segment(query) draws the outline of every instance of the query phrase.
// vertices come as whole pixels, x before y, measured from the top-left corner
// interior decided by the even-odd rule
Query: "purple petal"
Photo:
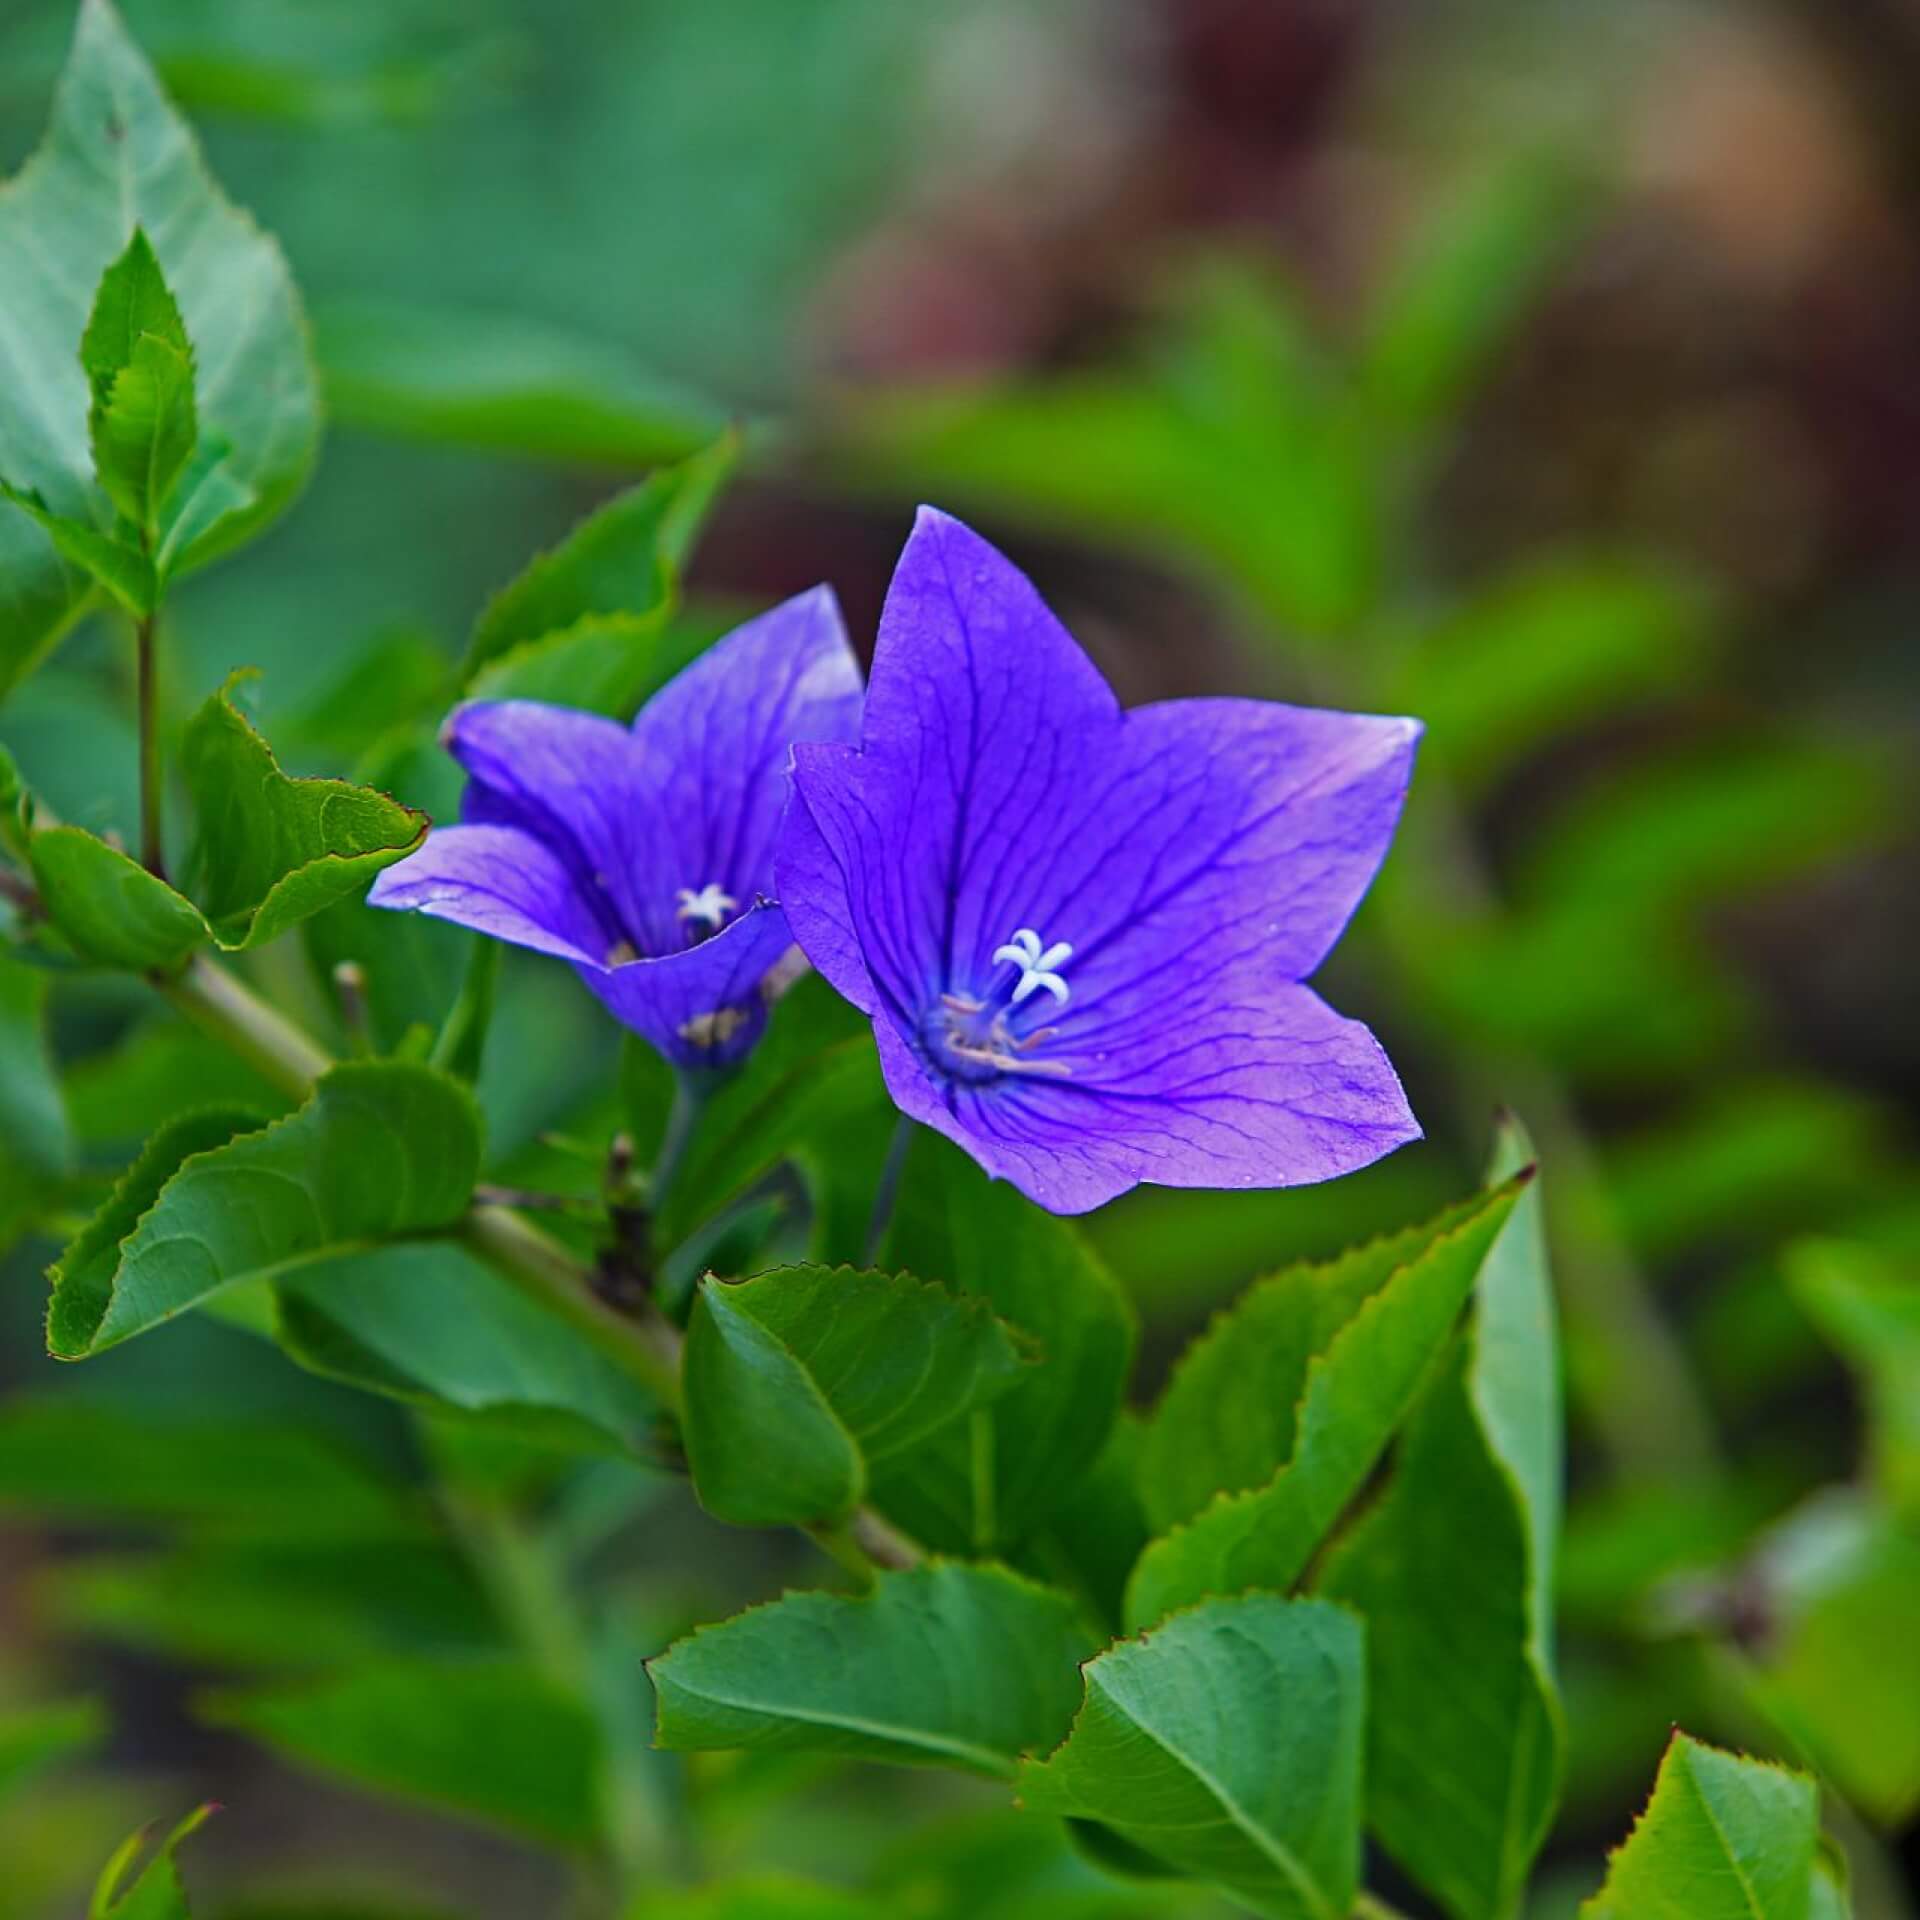
[[[1299,984],[1334,943],[1384,857],[1403,801],[1420,728],[1413,722],[1238,700],[1183,700],[1122,715],[1102,679],[1014,568],[957,523],[924,511],[887,599],[859,751],[799,749],[779,869],[780,894],[796,939],[835,987],[870,1013],[895,1101],[1055,1211],[1082,1211],[1139,1182],[1215,1186],[1300,1184],[1351,1170],[1419,1135],[1391,1067],[1364,1027],[1338,1018]],[[997,955],[1019,933],[1035,963],[1022,1005],[1008,1006],[1017,968]]]
[[[572,871],[544,843],[513,827],[483,824],[434,829],[418,851],[378,874],[369,892],[369,903],[379,907],[420,911],[511,943],[575,961],[597,962],[609,946],[593,904],[583,897]]]
[[[853,741],[858,735],[863,692],[860,671],[831,592],[823,587],[795,597],[731,633],[657,693],[633,723],[634,770],[630,787],[632,868],[639,877],[628,925],[643,954],[669,954],[684,943],[686,929],[677,916],[679,890],[717,886],[743,905],[774,890],[774,841],[789,794],[790,749],[796,741]]]
[[[751,1047],[766,1024],[767,1003],[760,990],[765,977],[792,950],[793,940],[780,908],[764,902],[754,906],[706,941],[663,958],[634,960],[610,970],[580,965],[581,978],[623,1024],[638,1032],[667,1057],[687,1066],[719,1066],[738,1058]]]
[[[543,842],[570,874],[573,887],[594,907],[605,936],[593,950],[597,953],[630,936],[628,912],[633,891],[633,747],[627,729],[603,716],[542,702],[471,702],[454,709],[441,732],[444,744],[471,776],[461,805],[464,822],[515,828]]]
[[[1025,577],[991,546],[947,515],[923,507],[891,583],[880,626],[860,740],[862,784],[894,850],[886,885],[894,966],[929,979],[950,978],[969,956],[999,944],[1019,921],[989,929],[980,916],[990,908],[993,871],[1011,846],[1032,856],[1053,838],[1048,810],[1120,724],[1120,709],[1107,684]],[[802,778],[801,789],[813,802],[817,790]]]
[[[1231,1188],[1307,1184],[1355,1171],[1421,1135],[1386,1055],[1363,1025],[1338,1016],[1307,987],[1283,985],[1243,1005],[1223,993],[1208,1007],[1191,1007],[1178,1035],[1158,1034],[1104,1081],[1011,1075],[978,1087],[939,1080],[886,1023],[875,1023],[884,1071],[897,1105],[962,1145],[993,1175],[1010,1180],[1039,1204],[1057,1213],[1087,1212],[1142,1182],[1177,1187]]]
[[[834,745],[798,745],[794,751],[794,794],[779,836],[776,860],[776,891],[796,939],[814,966],[842,996],[870,1015],[878,1009],[878,993],[865,959],[840,859],[825,838],[804,795],[809,783],[817,790],[831,820],[837,798],[858,778],[859,756],[849,747]],[[857,856],[846,835],[836,833],[836,843],[848,849],[849,865]]]

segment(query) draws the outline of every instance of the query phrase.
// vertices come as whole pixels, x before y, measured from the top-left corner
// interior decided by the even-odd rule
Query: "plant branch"
[[[566,1247],[506,1205],[479,1197],[458,1229],[460,1241],[528,1295],[565,1319],[672,1413],[680,1413],[682,1336],[649,1299],[615,1308],[595,1290],[593,1269]],[[234,1051],[290,1096],[304,1100],[316,1079],[336,1063],[321,1047],[248,989],[240,979],[201,954],[178,977],[156,977],[153,984],[190,1020]],[[874,1512],[863,1508],[842,1528],[815,1530],[813,1537],[860,1578],[870,1581],[876,1568],[909,1568],[922,1558],[919,1547]]]

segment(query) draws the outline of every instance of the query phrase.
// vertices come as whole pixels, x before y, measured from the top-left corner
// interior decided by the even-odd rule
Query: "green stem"
[[[203,953],[195,956],[180,975],[154,981],[160,992],[192,1022],[243,1059],[272,1084],[295,1100],[305,1100],[314,1081],[335,1064],[326,1052],[266,1002],[256,997],[234,973],[221,968]]]
[[[713,1091],[714,1069],[701,1070],[700,1074],[676,1067],[674,1075],[674,1091],[662,1141],[649,1178],[649,1208],[655,1215],[660,1211],[692,1140],[699,1117]]]
[[[972,1502],[972,1537],[975,1551],[984,1555],[990,1551],[997,1533],[996,1490],[995,1427],[991,1408],[978,1408],[969,1417],[969,1456]]]
[[[164,880],[165,874],[162,840],[162,809],[163,787],[157,740],[157,637],[158,611],[142,617],[136,625],[137,710],[142,862],[151,873]]]
[[[876,1189],[862,1250],[862,1265],[871,1268],[879,1255],[894,1213],[905,1163],[911,1143],[913,1122],[902,1114],[896,1125]]]

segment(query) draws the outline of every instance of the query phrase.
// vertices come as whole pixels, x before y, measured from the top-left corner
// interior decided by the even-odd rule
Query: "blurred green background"
[[[165,695],[176,721],[236,664],[262,667],[261,720],[296,768],[364,773],[445,815],[447,769],[405,742],[488,594],[617,484],[742,420],[749,454],[696,555],[687,617],[706,621],[828,579],[863,649],[917,498],[967,515],[1029,570],[1129,700],[1229,690],[1422,715],[1430,730],[1402,842],[1327,981],[1401,1063],[1429,1141],[1325,1191],[1131,1196],[1090,1223],[1145,1315],[1144,1397],[1188,1332],[1252,1273],[1416,1215],[1471,1183],[1502,1102],[1526,1117],[1546,1164],[1567,1345],[1575,1481],[1561,1593],[1573,1773],[1537,1912],[1563,1914],[1644,1793],[1669,1725],[1811,1757],[1846,1796],[1861,1914],[1900,1915],[1920,1786],[1920,1157],[1920,836],[1914,829],[1920,621],[1920,14],[1900,0],[1393,5],[1384,0],[385,0],[126,0],[128,21],[203,134],[215,173],[282,240],[310,306],[333,421],[313,486],[271,537],[182,589],[171,611]],[[269,1464],[219,1512],[192,1511],[196,1429],[147,1431],[216,1403],[262,1447],[339,1446],[405,1478],[414,1442],[398,1414],[319,1386],[246,1337],[197,1320],[66,1377],[40,1354],[44,1241],[13,1251],[0,1304],[0,1703],[99,1691],[112,1708],[97,1754],[0,1805],[0,1915],[58,1915],[131,1822],[210,1795],[230,1808],[192,1854],[213,1915],[343,1911],[297,1901],[341,1865],[398,1911],[547,1912],[560,1882],[536,1849],[287,1771],[193,1711],[206,1685],[263,1664],[238,1597],[278,1588],[340,1633],[314,1660],[459,1640],[471,1601],[436,1564],[380,1619],[261,1528],[263,1505],[341,1498],[331,1451]],[[840,1873],[882,1846],[902,1914],[1213,1912],[1100,1886],[952,1783],[764,1765],[694,1770],[715,1863]],[[582,1536],[631,1598],[634,1645],[807,1571],[802,1548],[705,1524],[681,1487],[608,1471]],[[96,619],[0,711],[0,735],[59,814],[97,829],[132,824],[131,658],[121,630]],[[513,954],[484,1088],[496,1154],[611,1123],[611,1067],[597,1012],[562,970]],[[107,1178],[157,1120],[234,1074],[106,984],[61,1009],[62,1053],[143,1073],[71,1113],[87,1167]],[[443,1009],[458,982],[459,943],[353,911],[266,955],[262,981],[324,1021],[323,961],[379,947],[384,1027]],[[67,0],[12,0],[0,25],[0,163],[31,150],[72,21]],[[160,1578],[133,1551],[162,1520],[194,1525]],[[0,1213],[32,1168],[0,1158]]]

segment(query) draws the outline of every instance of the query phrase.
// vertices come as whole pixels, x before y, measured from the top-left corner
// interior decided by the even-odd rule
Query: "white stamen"
[[[1016,930],[1008,942],[996,950],[992,957],[996,963],[1005,962],[1021,970],[1011,997],[1013,1005],[1020,1005],[1037,990],[1046,989],[1062,1006],[1070,999],[1070,989],[1057,970],[1072,956],[1074,949],[1070,942],[1057,942],[1050,946],[1044,945],[1036,929],[1024,927]]]
[[[706,922],[715,932],[723,925],[728,915],[739,903],[716,882],[708,884],[697,891],[685,887],[676,891],[677,903],[676,917],[681,920]]]

